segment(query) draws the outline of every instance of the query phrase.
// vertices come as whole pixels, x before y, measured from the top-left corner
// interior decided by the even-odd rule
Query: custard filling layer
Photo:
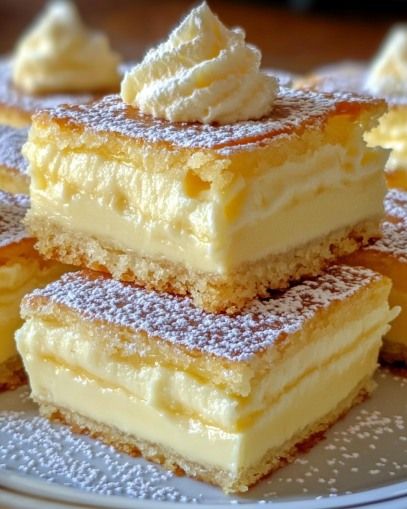
[[[158,259],[162,257],[176,263],[183,263],[193,270],[222,274],[234,269],[243,263],[256,261],[270,255],[283,253],[341,229],[372,219],[376,220],[382,213],[382,202],[385,192],[384,178],[381,174],[386,156],[384,151],[368,149],[356,140],[353,146],[327,144],[279,166],[259,169],[249,176],[241,168],[221,190],[205,181],[191,170],[181,179],[173,167],[166,172],[143,171],[121,160],[107,159],[102,153],[67,149],[61,150],[56,146],[30,142],[26,148],[31,164],[32,179],[31,194],[33,216],[45,217],[63,227],[67,232],[83,234],[101,240],[104,246]],[[193,169],[193,157],[188,162]],[[146,151],[145,158],[153,156]]]
[[[282,393],[276,401],[253,419],[242,431],[227,431],[215,426],[206,424],[197,417],[185,416],[168,408],[159,408],[149,401],[142,400],[124,388],[113,385],[82,370],[44,357],[39,350],[38,343],[24,324],[17,336],[18,346],[28,372],[34,399],[78,414],[127,434],[164,446],[189,460],[207,466],[216,466],[231,472],[236,473],[259,462],[268,450],[280,447],[297,433],[332,412],[358,385],[361,381],[372,374],[376,366],[378,351],[381,343],[380,338],[386,326],[380,327],[362,339],[354,349],[332,359],[319,370],[312,371]]]
[[[403,170],[407,172],[407,111],[406,107],[401,106],[390,109],[389,112],[382,116],[377,127],[373,129],[365,135],[365,139],[371,146],[375,146],[379,145],[392,150],[386,166],[389,171],[399,170]]]
[[[390,306],[399,306],[401,309],[399,316],[392,322],[391,327],[385,337],[388,342],[395,343],[399,343],[403,345],[407,345],[407,292],[401,289],[394,283],[389,297]]]
[[[20,315],[20,302],[24,295],[36,288],[45,284],[58,277],[62,272],[61,268],[57,265],[50,267],[41,267],[38,260],[21,258],[0,266],[0,364],[16,355],[17,352],[14,337],[15,331],[21,326],[22,322]]]
[[[269,372],[252,380],[250,392],[244,396],[232,392],[226,388],[212,383],[200,374],[190,371],[183,371],[173,366],[145,362],[120,355],[117,351],[113,353],[109,352],[109,345],[102,341],[96,342],[90,331],[81,326],[79,322],[72,322],[66,326],[43,320],[29,320],[24,326],[24,334],[36,350],[36,355],[57,365],[66,366],[80,374],[84,374],[109,386],[119,388],[159,410],[175,412],[182,415],[195,417],[209,425],[213,425],[229,432],[243,429],[266,409],[274,404],[291,387],[296,385],[304,378],[340,356],[352,351],[365,338],[381,327],[390,315],[386,304],[360,319],[344,324],[342,328],[334,332],[322,329],[318,340],[306,343],[285,356],[284,362],[275,364]]]

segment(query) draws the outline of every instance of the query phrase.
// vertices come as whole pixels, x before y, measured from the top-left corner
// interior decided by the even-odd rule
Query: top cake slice
[[[341,255],[348,254],[378,235],[385,191],[383,169],[388,153],[385,149],[367,147],[362,136],[374,126],[386,109],[384,101],[346,94],[327,94],[281,89],[270,115],[262,119],[223,125],[173,122],[153,118],[122,102],[118,96],[110,96],[89,105],[65,106],[35,114],[25,151],[31,167],[31,209],[27,218],[28,227],[38,239],[38,248],[43,255],[81,266],[110,272],[116,279],[131,280],[157,290],[191,295],[195,304],[211,311],[234,311],[256,296],[266,296],[269,288],[282,288],[305,275],[317,274],[329,262]]]

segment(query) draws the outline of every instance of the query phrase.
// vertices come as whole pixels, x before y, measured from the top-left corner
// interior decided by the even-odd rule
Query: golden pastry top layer
[[[39,112],[33,120],[37,126],[49,127],[50,121],[71,130],[84,130],[99,133],[106,133],[132,139],[140,143],[160,144],[169,148],[210,149],[226,154],[235,150],[249,150],[272,142],[284,136],[298,136],[306,129],[321,129],[330,117],[341,115],[357,118],[365,114],[376,121],[386,110],[386,103],[382,100],[348,94],[326,94],[281,88],[270,115],[259,120],[243,121],[225,125],[192,123],[175,123],[141,114],[137,109],[122,102],[119,96],[114,95],[108,96],[99,101],[86,105],[63,105],[54,110]]]
[[[29,197],[25,195],[11,194],[0,190],[0,249],[4,248],[8,246],[29,238],[29,236],[24,227],[22,221],[29,207]]]
[[[288,336],[301,330],[307,322],[317,318],[319,312],[337,302],[345,300],[382,277],[369,269],[341,265],[332,267],[324,274],[312,280],[306,281],[283,292],[276,293],[268,300],[254,301],[242,311],[235,315],[209,313],[195,307],[189,298],[151,291],[128,283],[119,282],[99,273],[87,271],[66,274],[59,280],[42,289],[36,290],[25,298],[22,305],[22,314],[27,317],[32,314],[48,316],[53,314],[55,307],[65,314],[72,312],[84,320],[103,327],[115,327],[130,333],[145,334],[149,337],[169,343],[196,356],[202,355],[234,362],[246,362],[267,351],[277,343],[281,345]],[[126,347],[131,351],[137,351],[137,345],[130,341]],[[122,345],[121,334],[112,335],[111,341],[117,341]]]
[[[309,75],[295,81],[295,85],[300,88],[305,89],[317,90],[324,93],[347,92],[358,94],[372,95],[366,85],[368,70],[368,65],[354,62],[341,62],[319,68],[315,70]],[[407,105],[407,96],[404,97],[399,95],[395,96],[386,95],[382,95],[391,106],[403,105]]]
[[[95,99],[96,95],[86,94],[58,94],[34,95],[25,93],[17,89],[12,82],[12,60],[5,58],[0,58],[0,109],[2,105],[14,108],[30,114],[41,109],[48,108],[53,108],[61,104],[69,103],[72,104],[78,104],[90,102],[91,100]]]
[[[364,250],[388,254],[396,258],[403,263],[407,263],[407,192],[396,189],[391,189],[387,194],[385,200],[386,219],[383,223],[382,228],[383,236],[373,244],[364,248]]]
[[[23,144],[27,141],[28,129],[24,128],[19,129],[7,126],[0,125],[0,166],[13,170],[15,170],[23,175],[28,175],[28,163],[22,155],[21,151]]]

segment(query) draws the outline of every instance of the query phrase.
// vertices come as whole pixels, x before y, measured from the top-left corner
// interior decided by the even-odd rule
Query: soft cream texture
[[[334,410],[363,379],[372,374],[376,366],[381,335],[388,329],[383,322],[356,339],[353,334],[361,329],[360,324],[351,334],[356,341],[352,347],[329,358],[317,368],[301,371],[292,385],[285,383],[285,387],[271,403],[256,413],[239,428],[235,429],[226,422],[219,426],[207,424],[195,414],[189,415],[172,406],[174,394],[167,390],[165,399],[161,397],[161,385],[156,377],[144,377],[145,393],[142,399],[137,392],[140,376],[129,382],[132,372],[122,364],[108,364],[106,371],[100,368],[103,355],[98,351],[99,361],[95,367],[89,364],[89,346],[87,342],[75,360],[75,353],[59,358],[58,353],[67,353],[67,345],[62,345],[59,352],[53,347],[65,338],[62,333],[56,342],[35,319],[30,319],[17,334],[18,347],[30,379],[33,397],[38,401],[56,405],[127,433],[165,446],[192,461],[208,466],[216,466],[235,473],[258,462],[268,449],[279,447],[301,430]],[[212,387],[199,384],[199,380],[195,380],[194,398],[198,397],[200,403],[216,408],[219,391],[211,391]],[[223,406],[232,406],[233,399],[225,394]],[[183,381],[182,376],[175,394],[189,381]],[[214,415],[222,416],[223,409],[221,404]],[[337,340],[344,342],[344,337],[339,334]],[[81,367],[79,360],[86,365],[87,370]],[[46,353],[48,347],[55,356]],[[386,322],[390,316],[382,317]]]
[[[19,312],[21,300],[23,296],[34,289],[47,283],[58,277],[62,272],[62,266],[58,264],[41,268],[38,260],[26,259],[25,258],[12,261],[0,266],[0,364],[16,354],[16,348],[14,338],[14,333],[22,323]]]
[[[225,273],[245,262],[253,262],[271,254],[279,254],[317,239],[347,226],[378,217],[382,214],[382,203],[386,191],[382,171],[387,153],[380,151],[367,150],[362,140],[355,136],[354,143],[345,146],[328,144],[273,168],[265,166],[268,158],[264,157],[264,168],[258,168],[256,173],[236,176],[226,188],[219,190],[194,176],[199,153],[182,163],[184,172],[190,167],[185,179],[174,179],[175,170],[155,173],[138,169],[138,162],[134,157],[132,169],[119,160],[106,160],[97,153],[59,150],[54,144],[42,144],[40,139],[26,145],[25,152],[30,161],[32,176],[31,196],[33,213],[54,221],[68,231],[79,232],[100,238],[108,245],[155,258],[163,256],[174,262],[180,262],[192,269],[215,273]],[[151,155],[145,148],[143,160],[148,161]],[[274,153],[270,149],[270,161]]]
[[[84,26],[74,5],[68,1],[59,0],[49,4],[45,12],[36,23],[20,41],[16,50],[13,65],[13,81],[17,87],[28,93],[76,92],[91,91],[115,90],[119,87],[120,79],[118,68],[121,58],[111,50],[107,37],[101,33],[89,30]]]
[[[386,335],[385,339],[390,343],[394,343],[401,344],[407,346],[407,292],[404,290],[397,287],[397,281],[393,286],[390,294],[389,301],[391,306],[399,306],[401,309],[400,315],[393,322],[389,331]]]
[[[398,95],[403,96],[407,96],[407,24],[398,25],[391,31],[384,44],[382,49],[374,60],[369,71],[366,82],[366,88],[375,95],[394,96]]]
[[[256,119],[266,115],[271,111],[274,99],[278,90],[278,82],[276,78],[260,71],[261,54],[258,49],[245,43],[245,33],[240,29],[227,29],[211,11],[205,2],[192,11],[170,35],[167,41],[148,52],[143,61],[127,73],[122,83],[121,94],[123,101],[138,108],[144,113],[172,121],[229,123],[241,120]]]
[[[386,170],[390,172],[397,170],[403,170],[407,173],[407,105],[399,105],[391,108],[389,112],[384,115],[380,118],[379,125],[366,134],[365,138],[369,145],[374,146],[380,145],[385,148],[392,149],[390,156],[386,164]]]

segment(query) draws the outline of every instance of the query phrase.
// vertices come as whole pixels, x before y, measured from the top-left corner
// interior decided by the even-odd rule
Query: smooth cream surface
[[[159,407],[152,398],[143,400],[127,389],[91,375],[80,368],[45,357],[42,353],[38,340],[32,333],[33,326],[26,323],[17,335],[18,348],[30,378],[32,395],[36,400],[60,407],[129,434],[161,445],[182,455],[189,460],[208,466],[216,466],[235,473],[260,461],[267,450],[280,447],[307,426],[335,410],[336,406],[349,395],[362,380],[371,375],[376,366],[381,334],[388,328],[383,325],[361,340],[352,350],[334,358],[320,370],[315,370],[306,375],[296,384],[285,391],[279,399],[262,412],[242,431],[226,431],[213,425],[208,425],[195,417],[185,416],[169,408]]]
[[[193,10],[170,35],[168,40],[148,52],[143,61],[126,74],[121,87],[121,94],[123,101],[155,117],[176,121],[211,123],[232,123],[240,120],[257,119],[266,115],[271,111],[278,89],[278,80],[260,70],[261,52],[253,46],[246,44],[243,29],[227,29],[204,2]]]
[[[107,160],[97,153],[80,151],[64,151],[52,144],[45,145],[29,142],[24,149],[30,161],[32,177],[31,192],[32,213],[54,221],[68,231],[75,232],[102,239],[106,245],[156,258],[163,257],[177,263],[182,263],[194,270],[216,273],[226,273],[243,263],[257,261],[269,255],[283,253],[351,225],[379,217],[383,213],[382,203],[386,191],[382,171],[387,153],[383,151],[366,151],[362,143],[353,147],[329,144],[322,146],[314,152],[272,168],[266,168],[257,174],[237,177],[229,186],[220,192],[210,186],[198,193],[188,192],[185,181],[174,177],[174,171],[156,173],[128,166],[125,162],[112,159]],[[193,161],[186,161],[184,165],[190,165],[193,172]]]
[[[366,84],[366,88],[375,95],[380,95],[396,97],[399,96],[407,96],[407,24],[401,24],[392,29],[381,50],[374,60],[368,73]]]
[[[389,297],[389,301],[391,306],[399,306],[401,309],[400,315],[396,318],[392,324],[390,329],[386,335],[385,339],[390,343],[398,343],[407,346],[407,292],[397,287],[397,281],[393,286]]]
[[[86,29],[74,5],[66,0],[59,0],[49,4],[46,10],[31,29],[22,37],[17,46],[13,62],[13,81],[16,86],[27,93],[86,92],[117,89],[120,81],[118,69],[120,62],[120,57],[110,48],[108,40],[104,34]]]

